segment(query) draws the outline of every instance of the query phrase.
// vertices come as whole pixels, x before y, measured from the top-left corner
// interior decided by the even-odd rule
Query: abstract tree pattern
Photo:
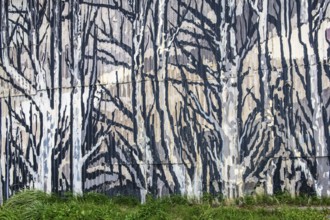
[[[148,193],[159,196],[175,193],[198,197],[205,191],[231,198],[253,193],[272,194],[279,191],[287,191],[293,195],[305,193],[329,196],[330,176],[329,156],[330,146],[330,69],[329,65],[330,47],[329,0],[288,0],[128,0],[63,0],[59,1],[37,0],[11,0],[0,3],[0,165],[0,204],[20,189],[30,188],[59,193],[70,190],[77,195],[87,191],[98,191],[109,195],[124,194],[134,195],[144,201]]]

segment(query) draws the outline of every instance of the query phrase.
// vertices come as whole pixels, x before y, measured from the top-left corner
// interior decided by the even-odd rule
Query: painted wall
[[[279,191],[287,191],[292,194],[309,193],[330,196],[329,156],[330,144],[330,69],[328,60],[330,53],[330,12],[328,0],[202,0],[198,1],[182,0],[66,0],[58,1],[36,0],[1,1],[0,8],[0,87],[0,204],[19,189],[34,188],[50,192],[72,191],[76,193],[96,191],[111,195],[126,194],[138,196],[143,201],[147,193],[159,196],[176,193],[199,197],[203,192],[233,197],[254,193],[272,194]]]

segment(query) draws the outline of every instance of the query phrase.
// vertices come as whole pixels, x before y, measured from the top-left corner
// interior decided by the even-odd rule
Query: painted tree
[[[51,174],[52,146],[54,145],[55,133],[55,118],[56,112],[49,93],[51,87],[47,83],[45,66],[47,62],[46,56],[43,56],[44,52],[41,48],[42,43],[44,45],[46,41],[45,35],[49,29],[41,30],[41,26],[45,17],[46,2],[28,1],[27,4],[23,4],[22,8],[16,8],[15,4],[10,6],[17,11],[18,20],[14,20],[8,16],[10,2],[1,2],[1,41],[2,45],[1,66],[6,75],[5,81],[9,83],[31,101],[38,112],[40,118],[41,130],[39,144],[35,146],[35,151],[38,165],[37,170],[34,170],[35,174],[35,188],[49,192],[51,191]],[[26,69],[22,69],[23,62],[29,63],[32,68],[34,75],[28,76]],[[17,63],[11,58],[16,55]],[[22,53],[23,49],[26,53],[24,59]],[[35,96],[31,94],[38,92]]]
[[[148,20],[148,31],[147,36],[150,37],[150,46],[152,51],[150,59],[151,72],[152,76],[150,80],[153,80],[153,91],[155,99],[155,106],[156,112],[153,116],[158,122],[154,128],[156,134],[159,131],[160,136],[158,137],[161,143],[160,144],[164,152],[160,162],[168,163],[168,166],[162,166],[163,175],[167,176],[168,179],[165,184],[171,189],[170,185],[175,186],[172,190],[176,193],[185,193],[185,186],[187,179],[184,173],[184,168],[182,165],[182,161],[180,149],[180,145],[178,135],[175,131],[175,126],[174,117],[171,113],[169,97],[169,87],[170,77],[169,62],[170,56],[174,56],[170,52],[174,45],[174,41],[178,34],[182,24],[182,18],[179,18],[173,23],[169,21],[171,16],[175,16],[175,11],[180,7],[179,4],[174,5],[170,5],[168,0],[162,1],[153,1],[150,11],[150,17]],[[154,146],[158,143],[154,142]],[[146,56],[145,60],[149,58]]]
[[[329,129],[325,124],[327,115],[322,96],[323,87],[322,80],[322,71],[320,63],[321,61],[319,56],[318,39],[321,24],[325,21],[325,14],[329,5],[329,1],[320,1],[313,4],[308,1],[302,1],[297,3],[297,18],[299,29],[299,42],[303,45],[304,57],[304,64],[306,67],[306,76],[307,98],[309,102],[309,111],[312,115],[313,123],[312,127],[314,143],[317,168],[317,180],[315,188],[318,195],[327,195],[327,187],[329,184],[329,162],[323,156],[328,155]],[[313,14],[309,13],[313,11]]]
[[[194,6],[182,2],[182,6],[191,13],[192,18],[186,21],[192,28],[181,32],[195,39],[194,43],[189,40],[183,40],[178,43],[180,49],[188,57],[193,68],[185,67],[188,73],[193,73],[201,77],[204,84],[204,103],[191,91],[186,92],[190,97],[196,111],[212,125],[221,139],[221,156],[215,155],[220,162],[219,167],[220,167],[222,186],[222,192],[225,196],[232,197],[242,194],[242,185],[236,186],[237,179],[240,179],[241,169],[239,162],[238,129],[237,116],[238,96],[237,80],[242,67],[242,63],[251,46],[252,39],[254,34],[253,25],[246,25],[251,28],[246,32],[248,36],[239,49],[236,44],[238,42],[236,30],[237,10],[247,6],[241,2],[232,1],[228,2],[204,1]],[[197,47],[197,55],[196,55],[184,48],[184,45]],[[207,64],[204,60],[205,53],[211,53],[211,65]],[[205,16],[206,10],[214,16],[212,19]]]
[[[99,8],[86,4],[83,2],[73,0],[69,2],[70,11],[68,16],[69,34],[69,41],[66,47],[66,64],[71,77],[70,82],[72,89],[70,96],[70,117],[71,124],[70,128],[71,140],[71,168],[72,190],[74,194],[82,194],[84,190],[84,184],[86,179],[83,175],[90,159],[100,148],[106,136],[105,128],[101,126],[95,126],[94,116],[95,114],[94,109],[99,108],[99,95],[98,78],[99,74],[98,43],[98,28],[96,24],[96,19],[98,14]]]
[[[143,85],[144,77],[145,28],[151,1],[141,1],[137,0],[126,3],[114,1],[113,3],[105,4],[84,3],[91,6],[103,8],[108,10],[109,15],[116,12],[122,23],[121,24],[118,37],[113,31],[111,19],[105,20],[101,17],[102,23],[99,28],[100,30],[100,41],[107,43],[113,47],[111,48],[117,48],[123,52],[130,59],[123,62],[114,56],[114,50],[109,52],[102,49],[100,51],[105,62],[111,65],[126,68],[130,70],[132,110],[122,105],[119,98],[119,100],[112,99],[120,110],[132,120],[133,126],[133,137],[135,149],[132,149],[132,155],[134,163],[138,164],[138,171],[132,171],[136,173],[135,179],[136,183],[140,189],[141,197],[143,200],[147,192],[147,182],[148,164],[152,164],[152,159],[149,138],[147,133],[144,113],[145,93],[145,89]],[[124,24],[130,27],[129,37],[123,35]],[[111,97],[115,97],[108,91],[107,94]],[[120,134],[118,134],[122,138],[124,137]],[[124,41],[128,38],[128,42]],[[124,142],[128,142],[128,140],[124,140]],[[106,24],[110,26],[105,26]]]
[[[294,117],[293,108],[292,90],[293,84],[291,86],[293,70],[292,65],[293,61],[292,56],[292,50],[290,47],[291,32],[290,26],[294,11],[294,6],[293,2],[287,3],[276,1],[264,1],[261,8],[257,1],[248,1],[251,7],[258,18],[258,67],[258,71],[260,82],[260,98],[254,98],[260,107],[258,111],[261,115],[261,124],[259,124],[255,134],[262,134],[261,142],[253,150],[248,147],[245,152],[244,166],[249,167],[245,170],[244,181],[254,183],[255,186],[261,183],[265,188],[265,192],[271,194],[279,189],[274,182],[279,181],[274,179],[274,166],[281,170],[282,175],[286,175],[284,170],[290,170],[290,172],[294,172],[291,167],[286,167],[285,163],[279,162],[278,158],[289,160],[291,153],[297,151],[295,144],[295,134],[294,130],[298,128],[297,121],[299,120],[298,116]],[[272,57],[270,50],[272,43],[276,42],[275,38],[279,38],[280,59]],[[242,140],[247,137],[251,140],[255,140],[250,135],[251,131],[245,128]],[[298,160],[293,162],[299,166],[306,167],[306,162],[303,160]],[[296,181],[293,177],[291,186],[285,189],[291,192],[295,187]],[[303,172],[307,173],[308,178],[313,177],[308,169]],[[258,142],[250,140],[251,146],[256,145]],[[262,178],[256,179],[255,176],[262,174]],[[255,117],[254,121],[259,123]],[[250,129],[254,127],[247,126]],[[277,53],[274,49],[273,53]],[[271,160],[268,158],[275,158]]]
[[[79,2],[75,1],[67,3],[59,1],[52,3],[45,1],[29,1],[26,5],[12,4],[2,2],[1,37],[2,47],[1,66],[6,75],[2,79],[25,96],[28,102],[32,103],[31,117],[35,117],[39,120],[28,123],[23,120],[27,113],[28,104],[21,105],[21,113],[15,113],[16,109],[12,108],[9,102],[8,106],[16,121],[26,128],[31,140],[34,156],[38,159],[32,164],[25,158],[29,157],[26,152],[22,151],[20,156],[26,166],[30,167],[29,172],[33,173],[36,188],[48,192],[52,192],[52,185],[57,185],[58,179],[53,179],[52,174],[59,178],[57,167],[69,152],[72,156],[71,163],[76,172],[72,172],[70,180],[72,189],[76,194],[82,193],[82,181],[81,176],[84,163],[93,152],[100,147],[103,139],[102,135],[90,141],[85,139],[92,114],[97,77],[97,54],[88,54],[97,48],[96,41],[88,45],[91,32],[97,28],[93,24],[98,10],[90,8],[85,9],[85,14],[81,14]],[[63,95],[63,85],[67,84],[69,80],[63,78],[66,74],[71,76],[70,82],[73,89],[70,97]],[[64,40],[62,33],[63,29],[69,31],[70,41]],[[69,14],[65,16],[63,8],[69,6]],[[32,129],[36,123],[38,127],[37,133]],[[9,11],[18,18],[8,16]],[[71,29],[64,28],[66,23]],[[70,122],[65,121],[70,117]],[[67,68],[63,68],[66,62]]]

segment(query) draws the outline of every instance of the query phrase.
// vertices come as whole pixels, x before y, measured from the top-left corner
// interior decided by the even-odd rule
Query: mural
[[[330,195],[330,131],[330,44],[330,0],[127,0],[63,0],[59,1],[37,0],[11,0],[0,3],[0,177],[0,203],[20,189],[31,188],[58,193],[69,191],[79,194],[88,191],[98,191],[109,195],[126,194],[137,196],[143,201],[148,193],[157,196],[177,194],[199,197],[203,193],[219,194],[231,198],[253,193],[272,194],[279,191],[286,191],[294,195],[302,193],[316,194],[320,196]]]

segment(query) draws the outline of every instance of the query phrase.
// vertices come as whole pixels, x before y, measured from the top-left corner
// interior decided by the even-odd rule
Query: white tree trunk
[[[196,154],[196,159],[194,164],[190,165],[195,166],[194,169],[193,177],[191,179],[187,173],[185,176],[185,182],[186,193],[189,199],[190,198],[200,198],[200,197],[202,193],[202,186],[203,162],[201,157],[202,155],[199,149],[204,146],[198,146],[198,142],[197,138],[196,131],[194,131],[193,126],[189,126],[190,131],[193,136],[194,150]]]
[[[329,187],[330,183],[329,176],[330,168],[328,160],[328,155],[327,146],[325,138],[324,127],[324,121],[322,115],[322,108],[323,104],[319,95],[318,94],[318,80],[322,79],[318,79],[318,70],[316,64],[313,65],[310,65],[309,73],[311,77],[311,87],[313,114],[313,129],[315,144],[316,152],[317,174],[317,180],[316,191],[318,196],[322,196],[329,195],[330,190]],[[313,58],[310,58],[312,63]]]
[[[324,130],[324,122],[322,110],[323,105],[322,100],[319,93],[319,87],[318,82],[321,80],[318,75],[318,70],[317,65],[321,65],[316,62],[315,47],[310,39],[310,35],[314,33],[310,29],[308,24],[308,20],[309,16],[311,16],[308,10],[308,0],[301,0],[301,21],[303,25],[302,29],[303,37],[303,41],[307,47],[308,61],[309,66],[307,70],[310,76],[310,86],[311,100],[313,111],[312,119],[313,123],[313,131],[315,144],[316,154],[317,171],[316,192],[318,196],[324,196],[330,194],[330,188],[329,190],[330,183],[329,176],[330,168],[328,158],[328,153]],[[316,37],[312,36],[312,40]]]
[[[151,151],[149,143],[149,139],[146,133],[145,122],[142,113],[143,104],[142,83],[143,66],[144,58],[141,53],[141,48],[145,45],[142,45],[145,30],[144,17],[146,12],[144,8],[143,3],[139,4],[140,1],[134,1],[133,8],[140,10],[136,13],[136,17],[133,23],[133,34],[132,38],[133,48],[133,53],[134,53],[132,58],[134,63],[132,72],[135,76],[135,84],[135,92],[134,90],[135,98],[134,96],[136,102],[134,107],[135,111],[134,119],[137,127],[135,132],[137,137],[136,142],[137,147],[141,149],[141,152],[143,152],[145,161],[142,161],[134,154],[135,159],[138,164],[144,179],[145,185],[137,187],[141,187],[141,200],[144,204],[148,189],[147,173],[151,172],[148,167],[153,164],[153,160]]]
[[[242,192],[242,190],[237,190],[237,183],[241,182],[240,178],[239,159],[238,144],[237,109],[237,104],[238,90],[236,86],[231,86],[237,83],[237,77],[228,75],[228,79],[227,83],[223,83],[223,89],[221,93],[221,102],[223,103],[222,112],[222,124],[221,126],[223,131],[222,142],[222,149],[221,160],[222,164],[221,168],[221,172],[223,183],[223,193],[226,197],[231,198],[239,196]],[[235,74],[237,73],[235,69],[232,69],[232,73]]]
[[[74,89],[75,91],[73,97],[73,102],[75,103],[72,103],[73,107],[72,127],[73,134],[72,132],[73,146],[73,162],[72,160],[73,166],[72,165],[73,169],[71,172],[73,172],[72,177],[73,175],[73,192],[76,196],[83,193],[82,184],[82,167],[83,165],[81,160],[82,156],[81,142],[82,138],[82,131],[81,133],[82,125],[82,121],[81,100],[81,87],[80,89],[79,87]]]
[[[42,137],[40,143],[39,155],[36,156],[37,166],[37,170],[33,170],[29,162],[25,160],[25,155],[20,155],[20,157],[25,165],[26,165],[29,172],[33,177],[34,184],[34,188],[38,190],[44,191],[47,193],[52,193],[52,151],[54,147],[55,143],[55,133],[56,127],[55,120],[54,115],[55,117],[55,111],[51,108],[49,104],[49,100],[47,96],[47,92],[44,90],[38,92],[35,97],[35,102],[40,103],[39,108],[41,110],[42,118],[41,124],[42,128],[41,133]]]
[[[41,170],[42,175],[40,175],[40,183],[43,183],[43,190],[47,193],[51,193],[52,191],[52,149],[54,148],[55,142],[55,127],[56,129],[55,122],[55,113],[49,106],[48,110],[43,111],[43,121],[42,123],[44,124],[43,131],[43,137],[41,147]],[[47,94],[43,94],[44,97]]]
[[[222,8],[227,8],[221,14],[221,18],[224,20],[223,27],[219,29],[223,31],[220,34],[222,41],[219,43],[220,47],[221,55],[224,59],[219,65],[223,67],[226,66],[226,71],[221,73],[221,77],[220,81],[222,89],[220,97],[222,106],[222,122],[221,126],[222,130],[222,142],[221,165],[222,186],[222,190],[225,197],[230,198],[236,197],[242,195],[241,170],[239,163],[238,127],[237,118],[238,91],[237,84],[237,73],[240,60],[237,54],[236,41],[236,35],[235,30],[231,27],[229,23],[225,23],[226,11],[227,10],[230,16],[235,16],[236,0],[230,0],[230,1],[222,3]],[[227,57],[227,48],[229,47],[235,57],[235,60],[232,64]],[[228,68],[229,63],[231,66]],[[228,40],[230,37],[230,43]]]
[[[263,113],[264,111],[262,126],[263,131],[270,135],[273,140],[274,134],[271,128],[274,124],[274,116],[272,112],[272,101],[270,97],[270,88],[269,77],[270,71],[268,65],[267,56],[268,56],[267,52],[268,26],[268,8],[269,0],[263,0],[262,7],[262,11],[257,12],[259,16],[258,25],[258,29],[260,46],[260,61],[259,68],[261,68],[262,76],[262,88],[264,100],[263,101]],[[271,171],[268,171],[266,177],[265,192],[269,195],[273,195],[273,180]],[[264,138],[267,139],[267,136]],[[265,147],[267,146],[262,146]]]
[[[73,170],[71,170],[73,178],[72,183],[73,192],[76,196],[83,193],[82,184],[82,167],[83,163],[81,159],[82,157],[82,138],[83,118],[82,107],[81,105],[83,101],[82,98],[82,85],[80,80],[81,74],[79,64],[82,58],[81,49],[82,40],[81,31],[81,27],[80,8],[78,0],[72,0],[72,6],[73,10],[72,13],[73,19],[72,23],[73,33],[73,44],[74,50],[73,59],[73,67],[72,74],[74,78],[77,82],[77,85],[73,89],[73,99],[71,104],[73,109],[72,126],[72,137],[73,159],[72,164]]]
[[[165,18],[167,11],[168,4],[166,0],[160,0],[158,5],[159,9],[159,19],[158,34],[156,39],[157,47],[157,62],[159,66],[156,74],[158,74],[159,98],[160,111],[163,113],[163,122],[165,138],[166,147],[169,153],[168,158],[169,158],[169,162],[173,167],[174,174],[178,181],[178,183],[172,183],[175,184],[179,184],[181,194],[184,190],[183,186],[185,180],[185,176],[182,168],[179,167],[179,164],[181,164],[181,160],[180,155],[175,144],[174,132],[169,118],[170,110],[167,106],[166,88],[165,81],[167,77],[168,66],[167,59],[168,59],[167,54],[169,51],[171,45],[168,45],[168,40],[169,36],[166,36],[165,30],[166,22]]]
[[[259,68],[261,68],[262,74],[262,87],[263,85],[262,91],[264,95],[264,99],[263,108],[265,115],[266,120],[263,124],[264,129],[268,129],[267,127],[273,124],[273,116],[271,111],[272,103],[270,99],[270,86],[268,81],[269,77],[269,68],[267,65],[267,50],[268,44],[267,46],[268,30],[268,8],[269,0],[262,1],[262,11],[258,6],[258,1],[249,0],[250,5],[258,17],[258,29],[260,53],[260,59]]]
[[[269,79],[269,68],[267,65],[267,58],[268,54],[266,54],[268,45],[267,46],[268,30],[268,0],[263,0],[262,7],[263,9],[259,13],[258,30],[260,38],[259,43],[260,41],[260,49],[261,55],[260,53],[261,58],[260,60],[261,64],[259,65],[262,69],[261,70],[263,74],[262,77],[262,82],[264,97],[264,101],[263,105],[265,116],[267,120],[267,121],[263,123],[264,129],[268,130],[268,126],[272,125],[274,120],[273,117],[271,109],[272,105],[272,103],[270,99],[270,87],[268,79]]]

